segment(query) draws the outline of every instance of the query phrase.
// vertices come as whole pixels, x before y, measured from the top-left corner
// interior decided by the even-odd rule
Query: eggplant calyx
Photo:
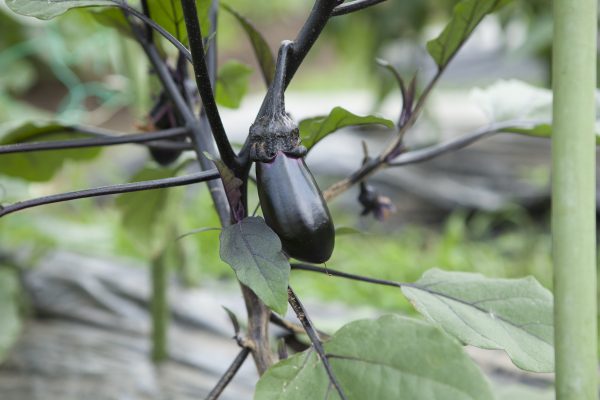
[[[296,157],[303,157],[307,152],[305,147],[301,145],[301,140],[299,134],[299,129],[290,116],[284,113],[277,116],[270,116],[266,118],[257,118],[256,122],[250,127],[250,156],[253,161],[265,162],[269,162],[280,152]]]
[[[253,161],[262,162],[270,162],[280,152],[296,157],[303,157],[306,153],[306,148],[302,147],[298,127],[291,117],[285,110],[285,102],[284,97],[286,68],[289,54],[293,49],[293,41],[284,41],[279,50],[274,78],[255,121],[250,128],[249,134],[250,140],[250,157]]]

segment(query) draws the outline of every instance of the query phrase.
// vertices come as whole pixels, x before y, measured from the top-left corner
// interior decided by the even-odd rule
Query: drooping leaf
[[[489,400],[493,398],[489,385],[480,370],[463,351],[459,343],[434,326],[414,319],[388,315],[375,320],[362,320],[351,322],[340,329],[324,346],[335,374],[349,400],[363,400],[367,399],[388,400],[406,399],[417,400]],[[254,400],[302,400],[306,399],[323,400],[339,399],[337,393],[331,388],[322,363],[314,351],[310,349],[276,364],[263,375],[256,386]]]
[[[489,349],[503,349],[516,365],[523,369],[538,372],[551,372],[554,368],[553,335],[553,305],[552,294],[531,277],[520,279],[489,279],[479,274],[443,271],[437,268],[426,272],[421,279],[412,285],[403,286],[402,291],[410,300],[417,310],[430,320],[435,322],[466,344]]]
[[[1,155],[0,174],[7,175],[37,182],[48,181],[59,171],[67,160],[73,160],[78,161],[91,159],[100,154],[100,148],[83,148],[79,149],[58,150],[8,154]],[[8,123],[0,125],[0,145],[4,145],[37,141],[49,141],[82,138],[88,136],[56,122],[18,122],[16,123]]]
[[[150,11],[150,15],[153,20],[160,25],[182,43],[187,44],[187,33],[184,20],[183,11],[180,0],[148,0],[148,4]],[[202,34],[205,39],[209,37],[210,22],[209,15],[212,0],[196,0],[196,5]]]
[[[512,0],[461,0],[454,8],[451,20],[439,36],[435,39],[427,43],[427,47],[428,51],[433,58],[440,69],[444,69],[460,48],[466,41],[477,26],[483,19],[487,15],[496,11]]]
[[[169,219],[168,204],[170,191],[167,189],[152,190],[128,193],[117,196],[114,203],[121,212],[122,225],[131,235],[137,245],[146,248],[147,254],[152,255],[154,251],[162,251],[164,246],[165,234],[168,230],[169,226]],[[138,181],[169,178],[175,176],[175,170],[167,168],[144,168],[132,177],[130,181]]]
[[[250,41],[256,57],[260,66],[263,77],[267,86],[269,87],[274,76],[275,68],[275,58],[267,42],[261,34],[248,19],[242,16],[227,4],[221,3],[222,7],[236,18],[246,33]]]
[[[358,116],[348,111],[341,107],[336,107],[326,116],[321,116],[302,120],[299,125],[301,139],[304,146],[308,149],[312,148],[314,145],[327,136],[342,128],[350,126],[367,125],[382,125],[389,128],[393,127],[394,123],[387,119],[375,116]]]
[[[41,19],[50,19],[62,14],[73,8],[99,6],[114,6],[116,5],[114,0],[6,0],[6,5],[13,11],[18,14],[35,17]]]
[[[247,217],[238,223],[225,227],[220,234],[220,258],[233,268],[238,279],[247,286],[268,306],[277,313],[284,315],[287,309],[287,289],[290,271],[289,263],[283,254],[280,239],[266,224],[261,217]]]
[[[250,76],[252,72],[252,68],[239,62],[231,60],[224,64],[219,70],[216,85],[216,100],[219,104],[229,108],[238,109],[241,103],[248,90]]]
[[[21,329],[21,322],[19,314],[18,299],[19,283],[16,274],[7,268],[0,268],[0,357],[0,363],[4,358],[8,351],[17,340]]]

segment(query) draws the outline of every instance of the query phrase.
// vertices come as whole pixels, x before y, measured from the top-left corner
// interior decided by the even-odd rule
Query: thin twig
[[[326,275],[340,277],[348,279],[381,285],[388,286],[396,287],[396,288],[407,285],[402,283],[386,280],[362,276],[338,271],[327,268],[324,268],[313,265],[301,263],[291,263],[291,270],[298,270],[321,273]]]
[[[0,145],[0,154],[22,153],[27,152],[53,150],[108,146],[126,144],[142,144],[153,148],[185,150],[190,149],[190,145],[185,143],[168,141],[152,143],[146,143],[160,140],[184,136],[188,134],[189,128],[181,127],[152,132],[145,132],[126,135],[114,136],[103,136],[94,138],[51,141],[33,142],[18,143],[5,145]]]
[[[386,164],[391,167],[412,164],[427,161],[439,156],[465,147],[479,140],[498,133],[513,133],[506,130],[518,128],[521,129],[528,129],[533,127],[542,123],[533,121],[529,122],[525,121],[507,121],[489,125],[489,126],[482,128],[460,137],[435,145],[425,148],[404,153],[399,156],[392,162]]]
[[[219,178],[220,176],[216,169],[210,170],[184,176],[153,180],[114,185],[58,194],[38,198],[19,202],[0,208],[0,217],[22,210],[47,204],[62,202],[78,199],[108,195],[126,193],[154,189],[159,189],[187,185],[202,182]]]
[[[329,201],[347,190],[354,185],[364,180],[378,171],[387,168],[423,162],[457,149],[463,148],[481,139],[491,135],[503,132],[507,132],[511,129],[527,129],[539,124],[547,122],[535,121],[515,121],[499,122],[477,130],[464,136],[433,146],[401,154],[392,161],[386,161],[383,155],[370,160],[353,173],[348,177],[332,185],[323,192],[324,198]]]
[[[343,390],[336,378],[331,365],[328,360],[318,334],[313,325],[304,307],[290,286],[288,286],[288,301],[303,326],[323,364],[330,381],[335,388],[342,400],[347,400]]]
[[[217,400],[224,390],[234,377],[250,353],[250,348],[244,346],[233,361],[231,365],[220,379],[216,385],[211,391],[206,398],[206,400]]]
[[[204,110],[209,123],[221,157],[227,166],[231,168],[236,164],[236,156],[227,137],[215,100],[211,80],[206,61],[202,34],[198,18],[195,0],[181,0],[182,8],[192,55],[192,61],[197,85],[202,101]]]
[[[306,332],[302,326],[295,323],[287,320],[274,313],[271,313],[270,320],[271,323],[284,329],[291,333],[296,334],[306,334]],[[324,331],[317,330],[318,335],[326,340],[330,337],[328,334],[323,332]]]
[[[340,6],[335,7],[332,13],[332,16],[339,16],[347,14],[364,9],[366,8],[380,3],[387,0],[356,0],[351,2],[339,5]]]

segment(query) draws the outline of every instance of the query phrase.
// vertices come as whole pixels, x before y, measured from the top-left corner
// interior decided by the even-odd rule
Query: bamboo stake
[[[598,398],[597,365],[596,255],[595,224],[595,138],[594,127],[595,117],[597,0],[554,0],[553,88],[554,94],[552,153],[552,205],[553,259],[554,266],[556,391],[558,400],[592,400]]]

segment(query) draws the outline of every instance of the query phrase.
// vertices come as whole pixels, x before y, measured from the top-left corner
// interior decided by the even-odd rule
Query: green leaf
[[[216,101],[223,106],[235,109],[239,107],[243,98],[248,90],[249,82],[249,78],[252,72],[252,68],[237,61],[229,61],[220,68],[217,79],[216,86]]]
[[[318,142],[330,134],[344,127],[352,126],[376,124],[385,126],[389,128],[394,127],[394,123],[390,120],[375,116],[358,116],[348,111],[341,107],[336,107],[326,116],[321,116],[302,120],[299,125],[300,135],[302,140],[302,144],[308,149],[312,148]]]
[[[454,8],[451,20],[439,36],[435,39],[427,43],[427,50],[433,58],[440,69],[444,69],[460,48],[466,41],[477,26],[483,19],[487,15],[496,11],[512,0],[461,0]]]
[[[268,306],[277,313],[284,315],[287,309],[287,290],[290,271],[289,263],[283,254],[280,239],[266,224],[261,217],[247,217],[238,223],[225,227],[220,234],[220,258],[233,268],[238,279],[247,286]]]
[[[18,299],[19,291],[19,283],[16,274],[7,268],[0,268],[0,359],[0,363],[4,358],[8,351],[17,340],[22,327],[19,315]]]
[[[221,6],[228,12],[236,18],[246,33],[250,41],[265,81],[268,87],[270,85],[275,73],[275,58],[267,42],[261,34],[252,24],[249,20],[238,13],[227,4],[221,3]]]
[[[6,0],[6,5],[14,12],[22,15],[35,17],[41,19],[50,19],[62,14],[73,8],[99,6],[116,6],[115,2],[112,0]]]
[[[84,148],[80,149],[57,150],[8,154],[1,155],[0,174],[7,175],[37,182],[49,181],[62,167],[67,160],[89,160],[100,154],[100,148]],[[8,123],[0,125],[0,145],[39,141],[75,139],[89,136],[75,131],[70,127],[54,122],[18,122],[16,123]]]
[[[151,18],[160,25],[182,43],[186,44],[188,39],[183,13],[180,0],[149,0],[148,3]],[[202,34],[205,39],[209,37],[210,24],[209,15],[212,0],[196,0],[196,5],[201,28]]]
[[[434,326],[414,319],[388,315],[375,320],[362,320],[351,322],[340,329],[324,346],[335,374],[349,400],[363,400],[367,399],[388,400],[408,399],[415,400],[492,400],[493,396],[485,377],[456,341]],[[256,386],[254,400],[269,400],[340,399],[331,387],[321,361],[314,350],[310,349],[276,364],[263,375]]]
[[[402,290],[418,311],[430,320],[439,324],[449,333],[455,336],[466,344],[488,349],[503,349],[516,365],[523,369],[538,372],[552,372],[554,368],[553,329],[553,303],[552,294],[531,277],[520,279],[489,279],[479,274],[443,271],[437,268],[426,272],[421,279],[412,285],[402,286]]]
[[[116,197],[115,201],[117,208],[121,211],[122,225],[132,235],[136,244],[145,249],[147,254],[153,254],[153,252],[162,250],[165,235],[169,230],[169,218],[168,205],[170,189],[158,189],[122,194]],[[140,181],[169,178],[175,176],[175,170],[167,168],[145,168],[132,177],[131,181]]]

